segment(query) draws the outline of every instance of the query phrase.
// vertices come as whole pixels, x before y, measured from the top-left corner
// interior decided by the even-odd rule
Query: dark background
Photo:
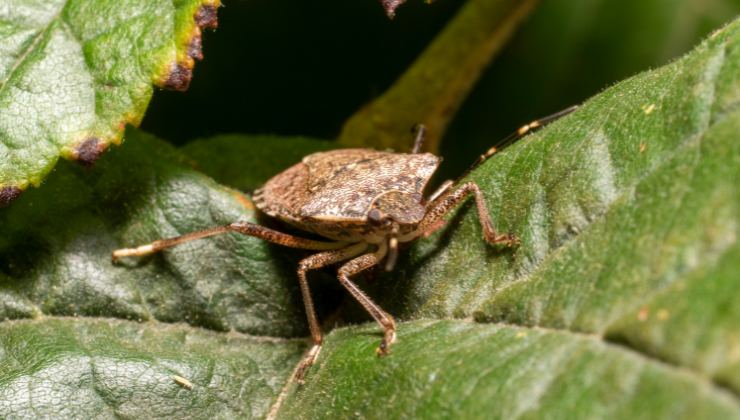
[[[306,136],[335,139],[344,121],[361,106],[386,90],[463,4],[462,0],[438,0],[432,4],[411,0],[399,8],[395,20],[388,20],[377,0],[323,0],[315,3],[304,0],[224,0],[217,32],[206,32],[204,39],[205,60],[196,65],[193,83],[187,93],[160,91],[155,94],[142,128],[179,145],[195,138],[224,133],[263,133]],[[442,148],[448,170],[457,171],[486,148],[522,124],[584,100],[608,86],[638,72],[659,66],[685,53],[710,32],[740,13],[740,0],[544,0],[491,65],[458,114],[444,140]]]

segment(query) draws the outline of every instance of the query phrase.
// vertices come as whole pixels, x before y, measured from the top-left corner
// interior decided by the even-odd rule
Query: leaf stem
[[[379,149],[392,148],[399,151],[410,150],[411,136],[408,132],[415,123],[425,123],[429,129],[425,145],[427,151],[436,152],[446,129],[454,115],[481,74],[492,58],[505,44],[516,28],[533,9],[538,0],[470,0],[400,78],[382,95],[362,108],[346,121],[339,138],[339,144],[346,146],[374,147]]]

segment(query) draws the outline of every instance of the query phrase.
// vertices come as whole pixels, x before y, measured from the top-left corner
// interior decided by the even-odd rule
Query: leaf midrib
[[[66,1],[60,9],[39,32],[29,44],[16,61],[12,67],[11,67],[5,80],[0,83],[0,97],[1,97],[8,82],[12,79],[19,67],[24,64],[31,52],[35,50],[39,43],[49,31],[54,23],[59,19],[67,4]]]

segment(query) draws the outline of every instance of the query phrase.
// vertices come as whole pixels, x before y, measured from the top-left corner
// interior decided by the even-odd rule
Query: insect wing
[[[364,149],[349,149],[341,151],[318,153],[304,158],[304,163],[308,166],[309,172],[308,186],[310,193],[310,198],[301,210],[301,214],[307,217],[342,220],[353,219],[364,220],[371,205],[378,196],[390,191],[400,191],[405,193],[421,195],[430,178],[439,165],[440,159],[430,153],[416,154],[403,154],[375,151]]]

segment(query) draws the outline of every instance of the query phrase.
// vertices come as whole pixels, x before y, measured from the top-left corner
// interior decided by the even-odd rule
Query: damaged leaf
[[[120,142],[126,124],[139,125],[152,94],[152,84],[168,89],[186,90],[191,79],[194,60],[202,58],[201,33],[203,28],[215,28],[219,0],[153,1],[129,0],[114,2],[105,1],[59,0],[38,2],[12,0],[0,9],[0,31],[4,43],[0,51],[0,157],[0,205],[6,204],[30,185],[38,186],[61,156],[91,166],[109,146]]]

